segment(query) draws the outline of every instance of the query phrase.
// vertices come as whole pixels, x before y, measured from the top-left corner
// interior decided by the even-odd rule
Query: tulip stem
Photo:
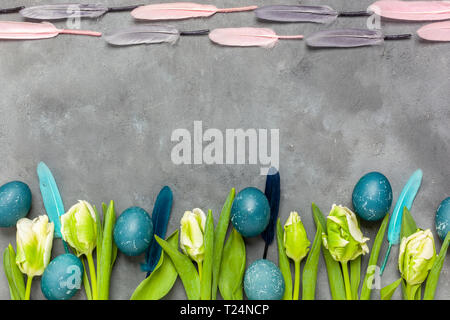
[[[421,285],[411,285],[407,283],[406,284],[406,296],[407,300],[416,300],[416,295],[417,291],[420,286]]]
[[[293,300],[298,300],[299,298],[300,280],[300,261],[294,261],[295,269],[295,278],[294,287]]]
[[[347,300],[352,300],[351,285],[350,286],[349,274],[347,264],[349,262],[341,262],[344,279],[344,280],[346,295]]]
[[[97,281],[96,276],[95,267],[93,259],[92,252],[91,253],[87,255],[86,254],[89,267],[90,277],[91,275],[92,294],[93,300],[98,300],[98,296]]]
[[[202,261],[201,261],[197,263],[198,265],[198,271],[200,280],[201,282],[202,277],[202,273],[203,269],[202,265]]]
[[[92,293],[91,284],[90,286],[89,278],[87,274],[87,270],[85,260],[81,257],[80,259],[82,263],[83,267],[83,283],[85,290],[86,296],[88,300],[92,300]]]
[[[33,277],[32,276],[28,276],[27,279],[26,287],[25,298],[23,299],[27,300],[30,300],[31,289],[32,281]]]

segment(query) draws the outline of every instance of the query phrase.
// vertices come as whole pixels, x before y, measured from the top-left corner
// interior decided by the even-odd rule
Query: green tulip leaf
[[[450,232],[448,232],[441,247],[440,252],[437,258],[436,258],[428,276],[425,288],[424,295],[424,300],[433,300],[438,283],[441,271],[447,254],[447,250],[449,246],[450,240]]]
[[[276,228],[277,228],[276,232],[278,249],[279,267],[284,279],[285,283],[285,290],[283,300],[292,300],[293,289],[292,276],[290,267],[290,263],[285,251],[283,239],[284,239],[284,231],[278,218]]]
[[[212,300],[216,300],[217,294],[220,271],[221,264],[222,260],[223,250],[225,239],[228,228],[229,223],[232,204],[234,200],[235,194],[235,190],[236,189],[232,188],[228,195],[219,218],[217,225],[214,232],[214,249],[213,262],[212,285]]]
[[[409,210],[405,207],[403,213],[401,229],[401,239],[406,238],[408,237],[417,231],[417,227],[416,223]]]
[[[402,278],[400,278],[397,280],[385,287],[380,290],[381,298],[381,300],[390,300],[392,297],[394,293],[402,281]]]
[[[387,214],[383,220],[376,236],[371,252],[367,269],[365,277],[363,281],[363,286],[361,290],[360,300],[370,300],[371,293],[372,289],[372,283],[375,273],[378,261],[379,255],[387,228],[389,220],[389,214]]]
[[[112,250],[111,265],[111,269],[112,269],[117,258],[118,250],[118,249],[115,243],[113,242]]]
[[[12,275],[12,272],[10,262],[10,255],[9,248],[7,247],[4,252],[3,257],[3,263],[5,275],[7,279],[10,293],[11,300],[21,300],[16,286],[15,285]]]
[[[10,291],[11,299],[14,300],[23,300],[25,296],[25,287],[24,278],[15,261],[16,259],[16,255],[14,249],[10,243],[9,246],[5,249],[3,257],[3,262],[5,274],[7,278]]]
[[[97,236],[96,254],[99,258],[101,255],[102,244],[103,238],[103,229],[101,217],[95,205],[93,207],[96,218]],[[100,259],[97,259],[97,270],[100,270]]]
[[[155,239],[160,245],[164,251],[170,258],[177,272],[181,279],[185,289],[188,300],[200,300],[200,280],[199,275],[193,263],[188,256],[181,253],[178,249],[173,247],[166,241],[155,235]]]
[[[136,289],[131,298],[131,300],[159,300],[169,293],[176,281],[178,274],[175,267],[167,253],[163,252],[160,257],[159,261],[154,270],[146,279],[142,281]],[[165,241],[176,250],[178,245],[178,229]]]
[[[309,254],[306,261],[303,272],[303,289],[302,300],[315,300],[315,292],[317,280],[318,267],[319,259],[322,243],[322,228],[320,224],[317,227],[316,234]]]
[[[100,259],[100,267],[98,270],[98,298],[101,300],[108,300],[109,296],[110,281],[112,269],[113,253],[113,243],[114,245],[113,236],[113,231],[115,224],[116,219],[114,206],[114,202],[111,201],[104,215],[103,228],[101,255],[97,255],[97,259]]]
[[[233,229],[224,247],[222,261],[219,278],[219,290],[224,300],[239,300],[243,299],[242,287],[242,283],[245,270],[246,256],[245,244],[241,235],[233,228]]]

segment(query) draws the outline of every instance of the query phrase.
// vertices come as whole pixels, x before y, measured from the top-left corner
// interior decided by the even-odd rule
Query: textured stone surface
[[[424,180],[412,211],[420,227],[432,229],[440,248],[434,228],[435,209],[450,192],[449,156],[450,44],[423,43],[414,36],[410,41],[388,42],[384,46],[346,50],[311,50],[301,41],[281,41],[271,50],[256,48],[225,48],[214,45],[205,37],[182,38],[175,46],[161,45],[111,48],[100,39],[63,35],[55,39],[23,42],[5,41],[0,42],[0,146],[1,150],[0,183],[18,179],[29,184],[33,194],[31,218],[44,213],[35,167],[41,159],[51,168],[59,185],[66,208],[82,198],[96,204],[114,199],[120,212],[133,205],[142,207],[151,212],[155,197],[162,186],[170,185],[174,192],[174,205],[168,233],[175,230],[184,211],[196,207],[213,209],[216,220],[230,187],[241,189],[248,186],[265,187],[257,165],[175,165],[170,161],[172,131],[178,128],[193,130],[193,120],[202,120],[204,128],[253,128],[280,129],[280,154],[282,185],[281,217],[284,222],[291,210],[299,210],[311,241],[315,232],[310,206],[313,200],[326,213],[333,203],[351,206],[351,191],[360,177],[370,171],[380,171],[388,177],[393,189],[394,203],[411,173],[419,167],[424,170]],[[270,26],[280,34],[308,34],[329,27],[366,27],[366,18],[341,18],[330,26],[310,24],[270,24],[256,22],[253,13],[218,14],[208,19],[173,22],[181,29],[250,26]],[[127,300],[144,276],[138,267],[143,257],[131,258],[120,254],[112,275],[111,298]],[[128,13],[114,13],[95,21],[83,21],[81,27],[106,32],[134,24]],[[329,4],[340,10],[364,10],[371,1],[336,0],[309,2]],[[446,260],[437,294],[438,299],[450,299],[450,259]],[[263,243],[260,238],[246,240],[248,264],[262,257]],[[330,298],[325,267],[321,257],[317,294],[320,299]],[[398,278],[396,263],[398,247],[394,247],[383,281],[383,286]],[[385,33],[415,32],[421,24],[383,23]],[[3,249],[10,242],[15,243],[15,229],[1,229],[0,245]],[[214,1],[220,7],[252,4],[252,0]],[[372,240],[375,236],[379,223],[364,223],[363,230]],[[184,299],[185,295],[180,281],[167,298]],[[0,275],[0,298],[9,298],[5,277]],[[36,280],[31,294],[34,299],[43,298]],[[268,258],[277,261],[276,246],[272,245]],[[131,0],[109,1],[110,5],[133,4]],[[56,240],[53,255],[62,253],[62,244]],[[16,0],[3,0],[2,7],[18,5]],[[1,16],[2,20],[21,20],[20,15]],[[21,4],[28,5],[39,3],[34,0],[22,0]],[[263,4],[288,3],[280,0],[267,1]],[[400,299],[400,290],[393,296]]]

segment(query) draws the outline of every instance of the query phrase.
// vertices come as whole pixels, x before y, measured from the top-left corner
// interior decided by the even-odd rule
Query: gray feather
[[[143,44],[148,44],[161,43],[165,42],[173,44],[177,41],[180,35],[179,31],[175,27],[168,25],[155,25],[142,25],[125,29],[109,35],[105,35],[105,39],[109,44],[114,45],[121,46]]]
[[[108,8],[101,4],[55,4],[53,5],[45,5],[29,7],[22,9],[20,12],[21,15],[27,18],[39,20],[55,20],[72,18],[76,17],[85,18],[97,18],[101,16],[107,12]]]
[[[303,22],[326,23],[332,22],[338,17],[338,12],[330,7],[326,6],[317,6],[295,5],[269,5],[267,6],[260,7],[254,11],[258,19],[270,21],[283,22]]]
[[[337,30],[327,30],[318,32],[310,36],[306,40],[306,45],[313,47],[338,47],[342,48],[349,47],[355,47],[375,45],[380,45],[384,42],[384,38],[381,32],[376,30],[360,29],[341,29]]]

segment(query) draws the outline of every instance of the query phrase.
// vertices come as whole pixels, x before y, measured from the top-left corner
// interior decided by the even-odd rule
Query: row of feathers
[[[28,18],[38,20],[56,20],[68,18],[76,12],[78,16],[86,18],[97,18],[108,12],[132,10],[132,14],[136,19],[151,20],[165,20],[184,19],[196,17],[207,17],[219,12],[233,12],[254,10],[257,18],[268,21],[330,23],[343,14],[327,6],[281,5],[272,5],[260,7],[252,6],[240,8],[219,9],[215,6],[192,3],[167,3],[142,6],[132,6],[120,8],[109,8],[101,4],[94,4],[44,5],[24,8],[20,11],[22,15]],[[403,1],[391,0],[374,2],[368,10],[389,19],[423,21],[450,19],[450,1]],[[182,34],[208,34],[204,29],[199,32],[181,32],[171,25],[149,25],[140,25],[104,36],[107,42],[114,45],[128,45],[158,43],[175,43]],[[339,30],[327,30],[316,33],[306,39],[307,45],[315,47],[351,47],[383,44],[385,37],[380,31],[363,29],[341,29]],[[216,43],[229,46],[252,46],[273,47],[279,39],[288,38],[299,39],[303,36],[277,36],[273,30],[266,28],[225,28],[212,30],[209,34],[210,39]],[[62,33],[71,33],[84,34],[80,31],[60,30],[50,23],[8,22],[4,21],[0,23],[0,38],[7,39],[31,39],[50,38]],[[435,41],[450,41],[450,23],[446,21],[427,25],[418,30],[418,35],[423,39]],[[85,31],[85,35],[99,36],[99,33]],[[368,15],[364,12],[357,12],[353,15]]]

